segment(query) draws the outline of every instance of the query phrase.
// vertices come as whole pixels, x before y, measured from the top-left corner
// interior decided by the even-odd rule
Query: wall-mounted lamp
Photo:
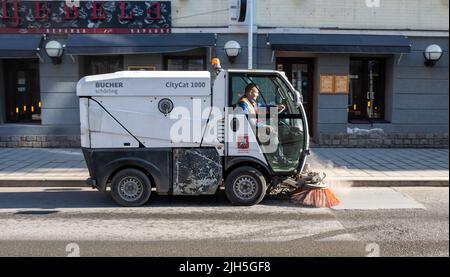
[[[425,61],[425,65],[428,66],[432,67],[433,66],[437,63],[436,62],[440,60],[443,54],[443,52],[440,46],[435,44],[432,44],[427,47],[424,52]]]
[[[45,45],[45,50],[47,54],[52,60],[53,64],[59,64],[62,62],[62,58],[64,50],[64,46],[59,42],[55,40],[49,40]]]
[[[235,63],[234,62],[236,58],[240,53],[241,51],[241,47],[239,43],[237,41],[231,40],[226,43],[224,47],[225,52],[229,59],[231,63]]]

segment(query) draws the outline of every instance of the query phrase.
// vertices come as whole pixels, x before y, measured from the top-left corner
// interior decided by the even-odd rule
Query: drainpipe
[[[248,0],[248,6],[247,4],[249,18],[248,21],[248,69],[252,69],[253,67],[253,35],[254,15],[254,0]]]

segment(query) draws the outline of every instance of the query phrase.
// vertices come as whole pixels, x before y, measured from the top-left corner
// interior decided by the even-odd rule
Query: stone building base
[[[51,135],[53,136],[45,135],[29,135],[25,136],[24,135],[20,136],[0,136],[0,147],[9,147],[7,148],[16,147],[43,148],[78,148],[81,146],[80,141],[80,135],[76,136],[74,135],[70,136],[64,135]]]
[[[348,134],[344,133],[326,134],[321,133],[319,138],[313,145],[316,147],[353,148],[449,148],[449,133],[443,133],[427,134],[421,133],[411,133],[407,134],[403,133],[375,134]],[[29,135],[25,136],[0,136],[0,147],[8,147],[51,148],[76,148],[80,147],[80,137],[77,135],[55,135],[51,136],[47,135]]]
[[[429,134],[421,133],[384,133],[362,134],[349,134],[345,133],[327,134],[321,133],[319,138],[316,142],[315,146],[317,147],[368,148],[449,148],[449,133],[433,133]]]

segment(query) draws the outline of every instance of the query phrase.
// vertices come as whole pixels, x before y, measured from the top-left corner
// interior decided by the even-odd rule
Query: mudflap
[[[221,157],[215,148],[181,148],[173,150],[173,195],[213,195],[222,181],[222,168]]]

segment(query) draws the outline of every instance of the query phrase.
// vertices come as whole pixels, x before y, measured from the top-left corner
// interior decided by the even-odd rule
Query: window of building
[[[14,123],[39,123],[41,120],[41,104],[40,95],[39,72],[39,65],[37,59],[22,59],[18,60],[5,60],[4,65],[4,74],[6,97],[6,121]]]
[[[202,71],[206,70],[206,61],[205,57],[182,56],[166,56],[164,59],[164,66],[165,70],[172,71]]]
[[[85,56],[85,71],[86,75],[92,75],[99,74],[112,73],[124,70],[123,61],[123,56]]]
[[[385,59],[379,58],[351,58],[350,63],[350,86],[348,102],[349,118],[349,123],[370,123],[375,121],[382,122],[385,120]]]

